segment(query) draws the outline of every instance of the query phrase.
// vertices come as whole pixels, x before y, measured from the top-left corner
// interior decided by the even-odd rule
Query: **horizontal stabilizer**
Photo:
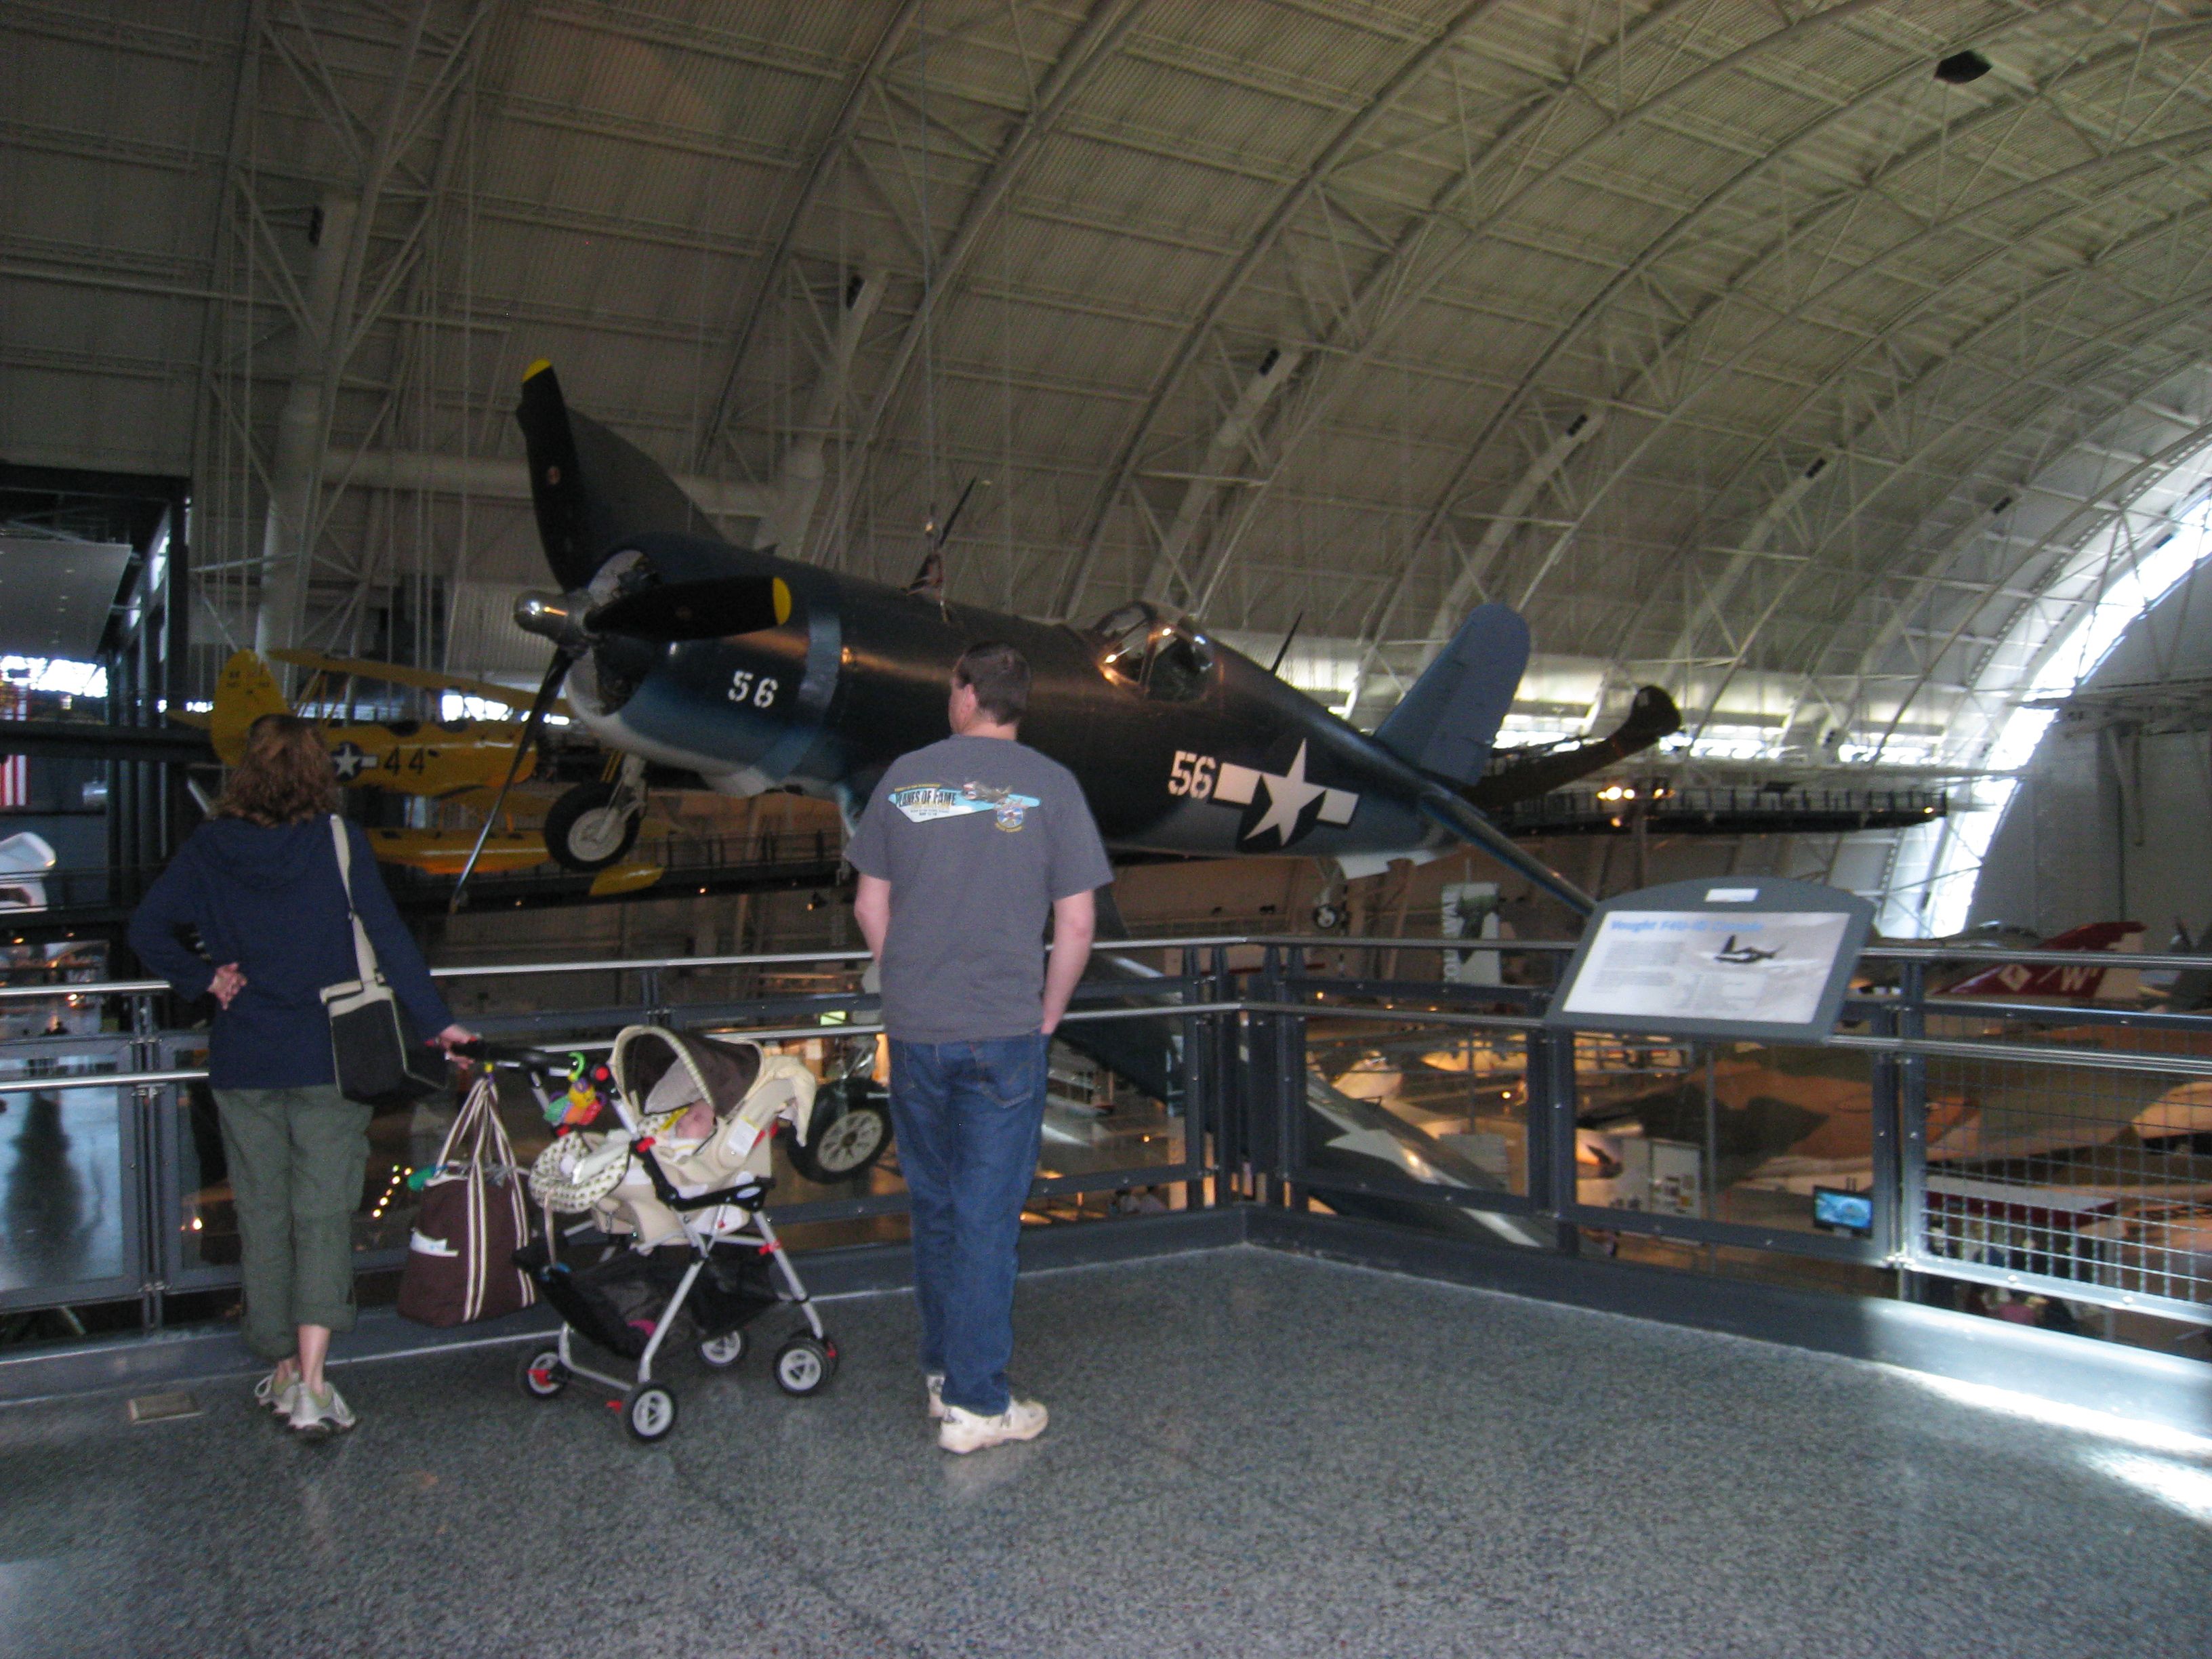
[[[1471,784],[1485,772],[1497,731],[1511,704],[1528,659],[1531,640],[1526,623],[1505,605],[1486,604],[1471,612],[1443,652],[1427,668],[1375,733],[1377,742],[1426,774],[1462,785]]]
[[[1472,803],[1486,811],[1534,798],[1647,749],[1682,729],[1683,721],[1674,699],[1662,688],[1648,684],[1638,690],[1622,724],[1607,737],[1516,760],[1510,750],[1497,770],[1481,779],[1468,793]]]

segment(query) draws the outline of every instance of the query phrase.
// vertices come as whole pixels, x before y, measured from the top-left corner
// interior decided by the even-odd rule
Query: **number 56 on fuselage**
[[[539,364],[526,376],[518,416],[526,440],[538,526],[561,593],[526,596],[516,620],[557,647],[538,702],[547,707],[565,681],[574,715],[607,746],[696,773],[710,787],[738,795],[787,786],[837,800],[851,820],[893,758],[945,736],[947,676],[963,649],[987,638],[1012,642],[1030,661],[1034,686],[1021,738],[1073,771],[1112,848],[1212,856],[1291,852],[1359,862],[1464,842],[1480,846],[1577,908],[1585,896],[1497,830],[1474,805],[1540,793],[1653,742],[1680,724],[1663,693],[1645,692],[1620,732],[1485,779],[1492,740],[1528,653],[1526,625],[1503,605],[1479,608],[1372,737],[1361,732],[1189,621],[1140,602],[1123,605],[1088,627],[1036,622],[914,593],[726,542],[660,468],[624,441],[565,406],[552,370]]]

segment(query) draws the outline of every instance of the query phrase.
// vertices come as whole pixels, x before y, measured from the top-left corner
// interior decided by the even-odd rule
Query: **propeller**
[[[458,879],[449,905],[449,915],[461,909],[465,885],[477,864],[494,824],[532,747],[540,735],[545,716],[550,709],[570,669],[583,652],[559,646],[527,713],[510,765]]]

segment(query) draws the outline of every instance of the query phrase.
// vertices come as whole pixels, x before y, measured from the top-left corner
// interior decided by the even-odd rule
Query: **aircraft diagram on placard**
[[[1480,606],[1373,735],[1363,732],[1185,618],[1133,601],[1088,627],[1038,623],[820,568],[725,541],[658,464],[597,422],[568,408],[551,367],[540,362],[525,374],[520,407],[539,534],[560,592],[524,596],[516,622],[555,647],[512,768],[516,777],[563,686],[577,721],[611,750],[696,774],[714,789],[740,796],[783,786],[836,800],[852,820],[892,759],[945,735],[945,692],[951,666],[969,643],[997,638],[1022,649],[1035,677],[1022,738],[1073,770],[1111,848],[1218,856],[1294,851],[1353,866],[1464,844],[1480,848],[1579,912],[1590,900],[1567,879],[1511,842],[1474,803],[1478,784],[1486,805],[1545,792],[1679,730],[1680,716],[1663,691],[1646,687],[1619,732],[1526,769],[1485,773],[1529,653],[1527,626],[1504,605]]]

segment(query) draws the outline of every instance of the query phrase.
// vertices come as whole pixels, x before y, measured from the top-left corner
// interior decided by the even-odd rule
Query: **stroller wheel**
[[[735,1365],[743,1358],[749,1345],[743,1328],[739,1328],[701,1340],[696,1346],[702,1362],[714,1370],[725,1370]]]
[[[525,1396],[544,1401],[557,1397],[568,1385],[570,1373],[561,1364],[557,1348],[548,1346],[526,1349],[517,1372],[517,1382]]]
[[[804,1397],[818,1392],[834,1378],[838,1357],[834,1344],[802,1334],[787,1340],[778,1350],[775,1363],[775,1376],[779,1387],[788,1395]]]
[[[626,1399],[623,1417],[629,1433],[639,1441],[649,1443],[663,1439],[675,1425],[677,1413],[675,1397],[667,1389],[657,1384],[650,1384],[633,1389]]]

